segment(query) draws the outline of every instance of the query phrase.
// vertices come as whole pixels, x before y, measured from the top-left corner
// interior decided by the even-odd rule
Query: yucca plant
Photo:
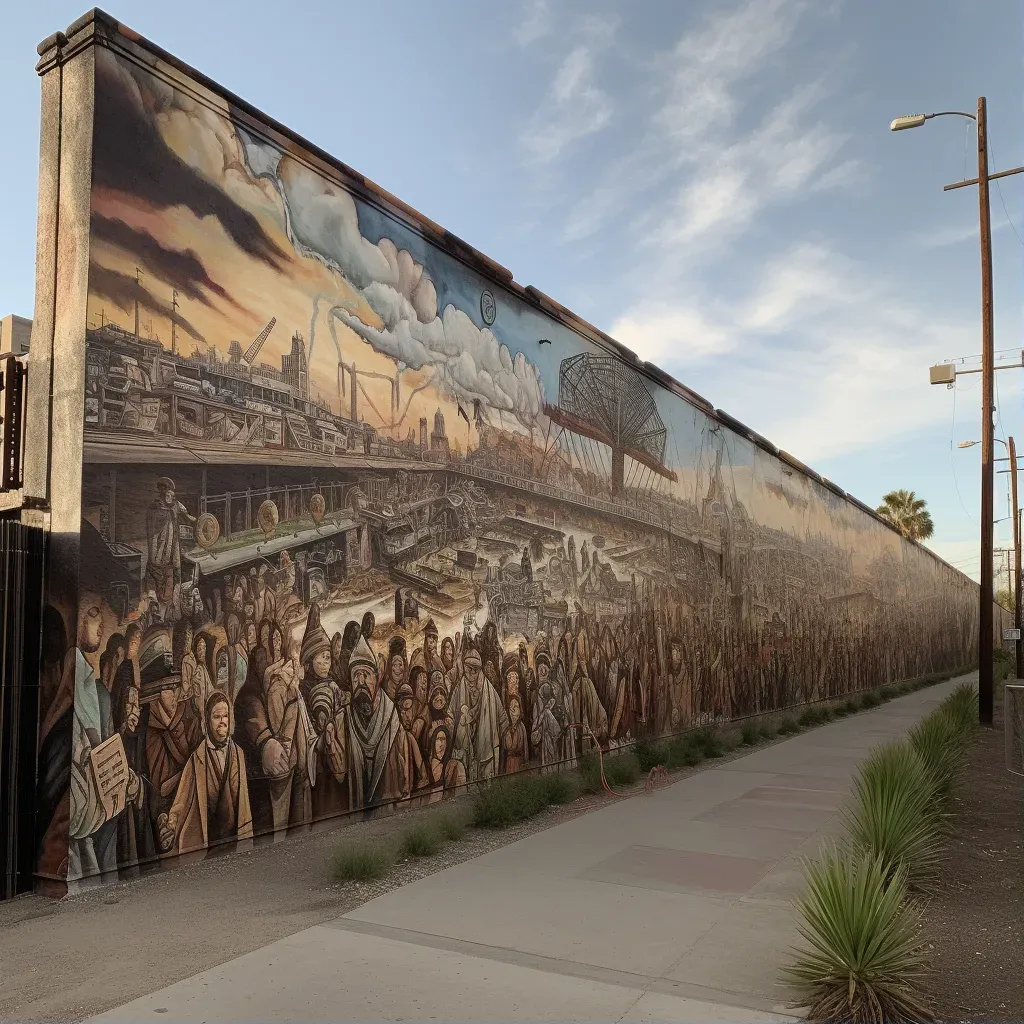
[[[952,717],[965,738],[965,744],[974,731],[978,723],[978,698],[976,689],[970,684],[960,684],[943,702],[940,708]]]
[[[816,861],[805,864],[806,888],[797,908],[803,920],[797,929],[809,948],[795,950],[796,961],[783,971],[784,979],[796,992],[795,1006],[808,1008],[807,1019],[837,1024],[909,1024],[932,1019],[920,990],[926,964],[918,929],[919,911],[907,902],[906,876],[902,868],[892,875],[883,859],[827,846]]]
[[[923,762],[932,780],[937,810],[946,812],[951,800],[957,775],[963,764],[966,752],[963,730],[958,724],[954,713],[941,708],[936,712],[929,715],[912,728],[908,736],[909,742]]]
[[[910,883],[922,888],[936,874],[941,854],[941,817],[937,810],[936,786],[922,758],[906,740],[879,747],[862,767],[854,783],[854,801],[844,812],[845,824],[855,851],[881,858],[892,876],[905,867]]]

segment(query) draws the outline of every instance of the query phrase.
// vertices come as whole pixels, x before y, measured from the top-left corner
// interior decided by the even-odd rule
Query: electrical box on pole
[[[955,364],[949,363],[945,363],[932,366],[929,370],[930,384],[934,385],[939,384],[954,384],[956,375]]]

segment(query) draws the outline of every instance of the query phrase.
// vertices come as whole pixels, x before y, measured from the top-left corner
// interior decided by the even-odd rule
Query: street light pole
[[[900,117],[891,122],[890,129],[896,131],[919,127],[932,118],[942,116],[963,116],[976,121],[978,177],[944,186],[945,191],[978,184],[981,263],[982,306],[982,418],[981,545],[979,630],[979,722],[990,727],[993,721],[994,675],[994,606],[993,523],[994,479],[993,445],[994,427],[994,347],[991,229],[989,180],[1024,172],[1024,166],[991,173],[988,164],[986,97],[979,97],[976,114],[960,111],[946,111]],[[931,378],[933,383],[954,383],[956,374],[955,370]]]

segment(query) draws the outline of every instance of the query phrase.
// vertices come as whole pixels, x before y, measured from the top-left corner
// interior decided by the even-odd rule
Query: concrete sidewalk
[[[793,902],[801,887],[800,858],[814,854],[824,836],[840,832],[838,812],[857,764],[874,746],[901,735],[951,691],[959,680],[935,686],[695,774],[654,794],[609,802],[608,806],[393,891],[326,925],[315,926],[111,1011],[95,1020],[250,1021],[402,1020],[717,1021],[751,1022],[787,1020],[787,993],[778,983],[779,969],[797,935]]]

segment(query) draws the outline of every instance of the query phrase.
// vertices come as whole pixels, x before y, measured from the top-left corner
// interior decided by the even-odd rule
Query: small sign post
[[[1003,637],[1004,641],[1017,641],[1021,640],[1021,629],[1015,628],[1005,628],[1003,632]]]

